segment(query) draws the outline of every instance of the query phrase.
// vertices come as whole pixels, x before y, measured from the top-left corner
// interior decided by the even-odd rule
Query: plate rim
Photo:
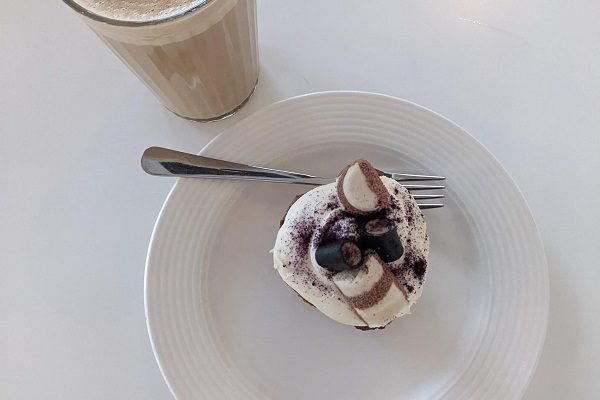
[[[523,192],[507,169],[483,143],[462,126],[439,113],[429,108],[409,100],[391,95],[367,91],[355,90],[329,90],[302,94],[279,100],[264,107],[248,115],[221,131],[207,143],[202,148],[197,154],[202,155],[209,153],[211,149],[228,131],[232,130],[243,121],[249,118],[255,118],[272,110],[282,104],[309,98],[315,98],[340,95],[353,95],[382,98],[405,104],[430,114],[442,120],[462,132],[465,138],[472,141],[476,145],[494,162],[516,191],[521,202],[528,214],[535,234],[535,238],[541,250],[541,264],[543,278],[542,321],[543,331],[532,367],[520,392],[520,399],[525,393],[538,367],[546,342],[549,318],[550,286],[547,256],[542,236],[529,204]],[[175,399],[178,398],[165,372],[152,330],[149,315],[148,290],[149,282],[150,258],[160,222],[166,208],[173,195],[184,178],[176,178],[161,206],[152,229],[145,260],[143,289],[144,313],[146,328],[153,354],[164,381]]]

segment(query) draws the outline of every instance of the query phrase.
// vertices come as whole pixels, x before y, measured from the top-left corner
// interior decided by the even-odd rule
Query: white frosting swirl
[[[384,177],[379,177],[391,197],[391,202],[377,214],[396,223],[398,233],[405,251],[401,258],[390,263],[384,263],[374,254],[368,253],[364,264],[359,269],[335,274],[319,266],[315,259],[316,246],[325,238],[334,239],[348,238],[356,239],[358,235],[359,218],[369,217],[349,214],[338,199],[335,183],[315,188],[302,196],[291,206],[279,231],[273,251],[274,266],[284,281],[303,298],[329,317],[343,324],[372,328],[383,327],[397,317],[410,312],[410,308],[421,295],[426,269],[426,259],[429,245],[424,218],[418,206],[407,190],[394,180]],[[346,198],[355,208],[366,209],[374,204],[367,199],[355,200],[362,196],[353,196],[354,192],[366,193],[358,177],[350,180],[349,186],[344,188]],[[379,294],[376,304],[367,303],[363,295],[377,290]],[[358,175],[349,175],[352,166],[346,172],[347,178]]]

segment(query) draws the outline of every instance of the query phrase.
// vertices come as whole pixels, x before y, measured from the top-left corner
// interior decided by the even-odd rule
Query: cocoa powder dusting
[[[369,221],[378,218],[386,218],[399,224],[409,225],[409,235],[414,235],[415,217],[419,217],[420,212],[410,199],[402,199],[400,188],[394,187],[391,194],[386,191],[385,207],[378,211],[367,215],[353,212],[347,208],[343,197],[334,192],[319,199],[319,204],[309,213],[305,213],[290,225],[290,241],[285,244],[292,249],[291,258],[283,266],[295,273],[297,282],[314,288],[325,295],[331,295],[333,289],[326,282],[333,277],[333,273],[326,273],[325,280],[317,279],[315,273],[306,263],[312,243],[316,246],[322,243],[343,239],[358,240],[361,231]],[[427,263],[421,252],[408,236],[404,241],[405,253],[401,259],[384,265],[384,275],[368,294],[346,299],[355,309],[366,309],[378,303],[387,293],[392,284],[398,286],[406,295],[413,294],[422,284],[427,268]],[[358,326],[357,329],[363,330],[384,329]],[[328,215],[328,224],[321,226],[324,216]],[[341,188],[341,179],[338,179],[338,193]],[[385,187],[377,176],[378,181]],[[338,297],[338,301],[345,300]],[[342,173],[343,176],[348,166]]]

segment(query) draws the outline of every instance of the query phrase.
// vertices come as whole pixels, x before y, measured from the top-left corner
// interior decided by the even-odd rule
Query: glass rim
[[[135,21],[121,20],[103,16],[89,10],[76,2],[76,0],[63,0],[63,2],[80,14],[93,20],[115,26],[130,27],[139,27],[155,25],[176,20],[193,13],[203,8],[215,0],[203,0],[194,6],[179,13],[160,18],[144,21]]]

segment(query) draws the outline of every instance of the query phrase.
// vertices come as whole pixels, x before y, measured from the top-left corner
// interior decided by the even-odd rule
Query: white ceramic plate
[[[148,253],[145,294],[148,327],[155,354],[168,385],[177,399],[347,399],[520,399],[538,360],[545,334],[549,296],[546,260],[539,235],[524,199],[506,171],[476,140],[450,121],[420,106],[388,96],[354,92],[329,92],[302,96],[277,103],[243,120],[208,144],[201,154],[225,159],[321,175],[335,175],[347,162],[365,157],[383,169],[417,173],[443,174],[448,177],[446,208],[425,211],[431,240],[429,273],[422,297],[411,314],[397,320],[382,331],[364,332],[333,322],[299,300],[274,271],[270,254],[280,219],[294,196],[308,188],[289,185],[224,181],[178,180],[158,217]]]

